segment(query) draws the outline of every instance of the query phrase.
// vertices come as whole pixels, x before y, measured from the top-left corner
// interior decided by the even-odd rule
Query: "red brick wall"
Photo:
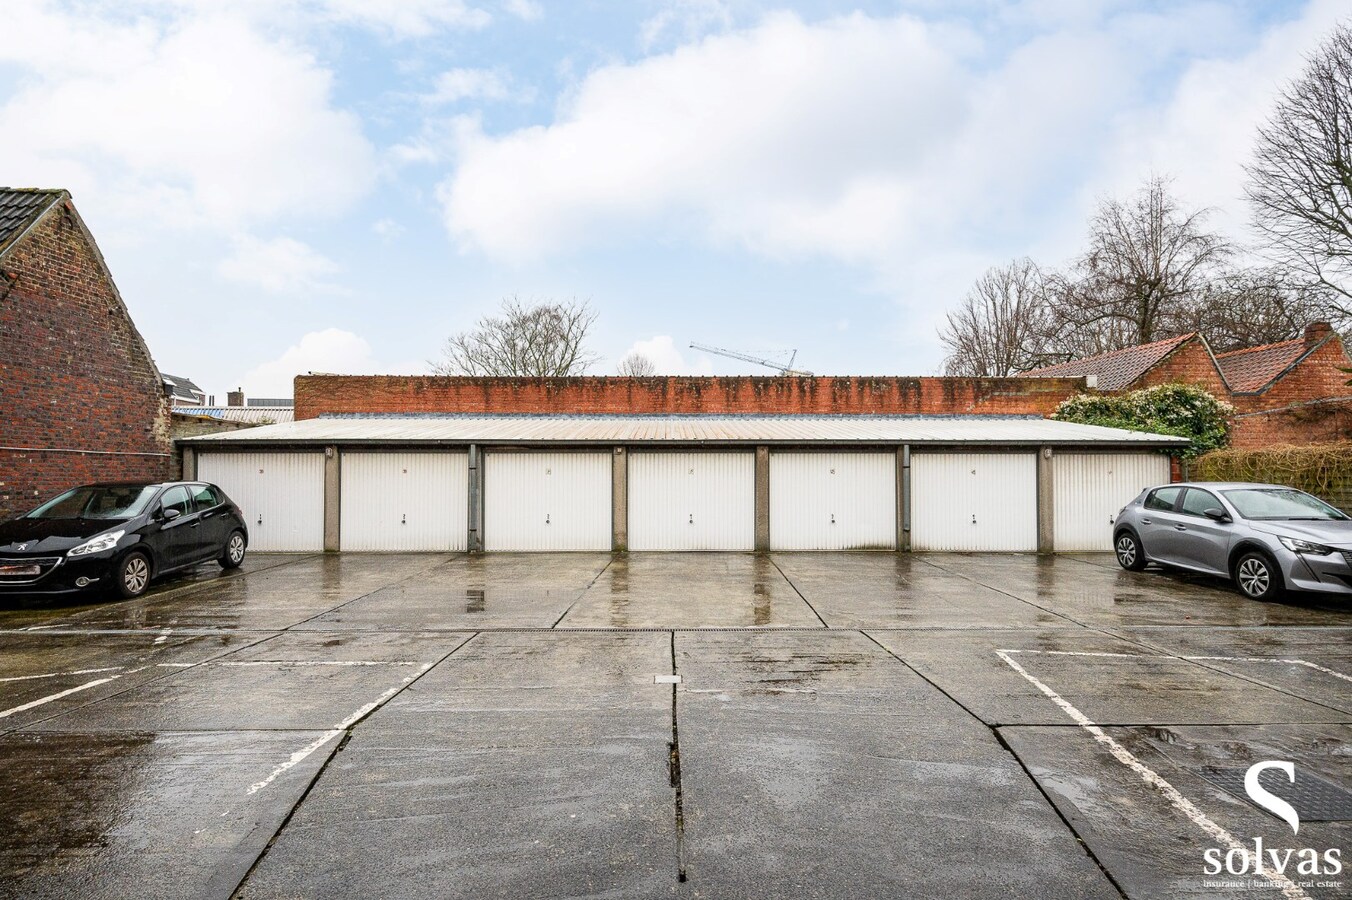
[[[1200,340],[1194,337],[1178,348],[1157,365],[1131,385],[1131,389],[1150,387],[1170,383],[1182,383],[1200,386],[1220,399],[1226,399],[1229,392],[1210,354]]]
[[[469,378],[434,376],[342,376],[314,375],[295,378],[296,419],[314,418],[324,413],[571,413],[612,414],[635,413],[932,414],[1050,414],[1063,399],[1083,389],[1083,378],[793,377],[687,377]]]
[[[1342,370],[1352,366],[1339,338],[1335,335],[1299,362],[1295,368],[1260,394],[1235,394],[1231,399],[1237,410],[1231,444],[1242,449],[1258,449],[1276,444],[1305,444],[1352,440],[1352,398],[1351,374]]]
[[[58,207],[47,214],[0,263],[14,283],[0,301],[0,487],[0,516],[12,515],[61,490],[83,482],[129,478],[162,478],[169,474],[168,407],[157,372],[98,261],[97,252],[73,214]]]

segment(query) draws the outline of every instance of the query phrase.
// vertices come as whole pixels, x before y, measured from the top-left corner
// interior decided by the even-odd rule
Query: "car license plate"
[[[37,565],[6,565],[0,567],[0,577],[19,577],[36,576],[40,574],[42,569]]]

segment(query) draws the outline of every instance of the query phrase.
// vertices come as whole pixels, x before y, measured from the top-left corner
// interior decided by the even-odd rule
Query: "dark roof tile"
[[[0,187],[0,254],[4,253],[27,228],[34,221],[65,194],[63,190],[33,189],[21,189]]]

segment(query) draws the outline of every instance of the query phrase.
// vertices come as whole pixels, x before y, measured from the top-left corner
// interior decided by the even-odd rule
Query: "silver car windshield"
[[[102,486],[76,488],[59,496],[26,514],[25,519],[125,519],[142,514],[158,489],[152,486]]]
[[[1335,508],[1313,496],[1294,489],[1276,489],[1247,488],[1227,490],[1222,492],[1243,518],[1258,520],[1344,520],[1348,517]]]

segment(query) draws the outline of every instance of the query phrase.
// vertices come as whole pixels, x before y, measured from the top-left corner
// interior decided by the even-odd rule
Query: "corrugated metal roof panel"
[[[969,416],[724,416],[720,415],[644,416],[449,415],[433,417],[363,417],[319,418],[186,439],[190,442],[224,444],[290,443],[416,444],[433,442],[499,444],[627,444],[726,443],[753,444],[855,443],[1114,444],[1176,445],[1187,442],[1182,438],[1028,417]]]
[[[294,407],[264,407],[260,406],[238,407],[174,407],[173,412],[204,416],[229,421],[269,424],[291,423],[294,419]]]

